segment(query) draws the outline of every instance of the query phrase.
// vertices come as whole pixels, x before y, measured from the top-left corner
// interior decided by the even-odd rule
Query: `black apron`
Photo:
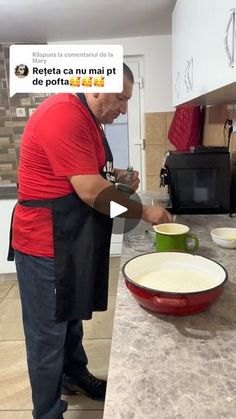
[[[49,200],[28,200],[17,202],[21,205],[32,207],[44,207],[52,209],[53,238],[54,243],[55,273],[56,282],[55,286],[56,298],[56,322],[68,321],[78,319],[91,319],[93,311],[103,311],[107,309],[110,244],[112,229],[112,219],[106,215],[100,213],[82,201],[76,193],[73,193],[63,197]],[[114,181],[113,162],[113,157],[107,140],[102,130],[101,131],[106,157],[106,162],[100,173],[106,180]],[[14,251],[11,246],[11,233],[8,260],[14,260]],[[84,94],[79,94],[78,97],[89,110]]]

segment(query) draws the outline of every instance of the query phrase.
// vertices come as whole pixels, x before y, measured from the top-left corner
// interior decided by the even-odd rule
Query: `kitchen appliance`
[[[128,261],[124,266],[122,270],[126,283],[128,289],[141,306],[150,311],[157,314],[180,316],[195,314],[205,310],[222,294],[224,286],[227,280],[227,272],[221,265],[211,259],[196,255],[191,255],[186,253],[170,252],[154,253],[139,255]],[[205,275],[204,280],[195,281],[194,289],[191,291],[181,285],[183,278],[187,275],[188,282],[192,287],[195,273]],[[152,276],[155,280],[155,287],[142,285],[147,277]],[[171,290],[169,278],[171,271],[174,278],[179,271],[178,280],[172,283],[173,291]],[[177,291],[179,285],[182,291]],[[211,280],[208,282],[208,275]],[[164,278],[160,278],[164,275]]]
[[[176,214],[187,214],[222,213],[230,212],[231,171],[230,164],[230,154],[227,147],[198,147],[191,151],[187,152],[171,151],[168,154],[165,161],[164,167],[161,171],[161,186],[168,185],[171,203],[169,210]]]

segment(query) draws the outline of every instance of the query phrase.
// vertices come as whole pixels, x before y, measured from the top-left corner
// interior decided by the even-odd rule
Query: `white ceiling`
[[[37,43],[55,41],[72,41],[116,38],[171,34],[171,14],[175,4],[176,0],[0,0],[0,42],[33,42]]]

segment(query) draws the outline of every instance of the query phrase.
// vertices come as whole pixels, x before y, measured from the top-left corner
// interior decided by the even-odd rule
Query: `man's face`
[[[103,124],[111,124],[121,113],[124,114],[127,112],[127,107],[128,101],[132,95],[133,85],[124,75],[123,91],[120,93],[101,93],[96,99],[94,103],[94,107],[93,112],[98,121]]]

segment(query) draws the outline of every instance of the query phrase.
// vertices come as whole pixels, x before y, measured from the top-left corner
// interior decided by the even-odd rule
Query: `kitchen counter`
[[[193,233],[197,234],[200,241],[200,245],[197,254],[213,259],[223,265],[227,270],[229,279],[225,285],[224,292],[209,310],[199,314],[184,317],[156,316],[145,311],[137,302],[126,287],[122,273],[120,273],[114,322],[107,391],[104,414],[104,419],[236,419],[236,268],[236,249],[223,249],[214,244],[210,237],[210,230],[217,227],[236,227],[236,220],[226,215],[178,215],[176,221],[188,225]],[[121,268],[126,261],[139,254],[129,246],[124,239],[121,262]]]

